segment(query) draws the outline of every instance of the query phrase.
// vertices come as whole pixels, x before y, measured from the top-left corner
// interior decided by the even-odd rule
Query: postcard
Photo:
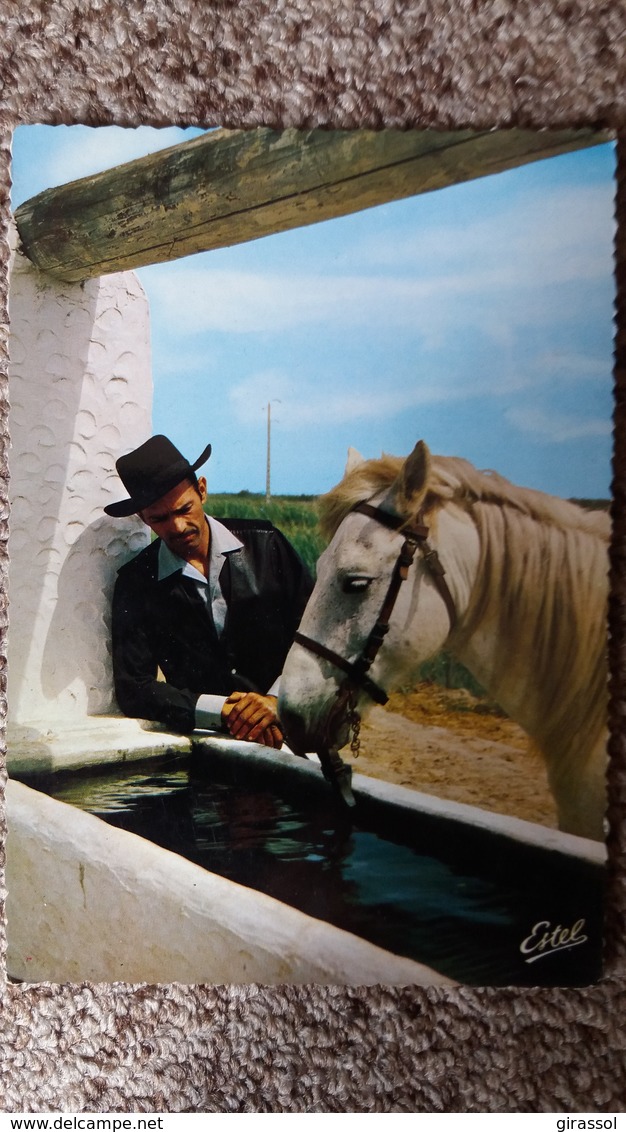
[[[558,986],[593,984],[602,974],[607,700],[607,614],[612,442],[614,145],[600,131],[329,131],[20,126],[13,138],[13,251],[10,292],[11,486],[7,887],[8,974],[12,980]]]

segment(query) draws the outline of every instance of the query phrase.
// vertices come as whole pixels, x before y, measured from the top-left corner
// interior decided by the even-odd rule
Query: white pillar
[[[15,737],[43,755],[46,741],[94,716],[114,712],[110,655],[110,599],[117,568],[148,542],[147,530],[138,519],[114,520],[103,514],[103,505],[125,495],[115,471],[115,459],[144,441],[151,433],[152,391],[148,301],[134,273],[127,272],[75,284],[62,283],[38,271],[21,253],[14,253],[10,289],[10,476],[11,518],[9,548],[9,719]]]

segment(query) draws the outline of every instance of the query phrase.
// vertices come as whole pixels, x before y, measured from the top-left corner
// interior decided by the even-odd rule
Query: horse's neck
[[[466,535],[456,543],[451,574],[456,591],[454,595],[458,614],[457,624],[448,642],[448,649],[472,674],[490,696],[514,719],[531,734],[535,734],[537,718],[541,716],[541,693],[537,686],[537,674],[532,663],[532,648],[524,638],[524,626],[518,626],[514,639],[508,641],[506,663],[503,663],[503,642],[501,618],[503,578],[494,585],[489,550],[480,540],[486,537],[472,521],[473,539],[469,540]]]
[[[469,605],[478,580],[478,574],[481,552],[479,535],[476,526],[468,514],[464,511],[450,505],[440,510],[431,522],[431,534],[430,541],[438,550],[440,559],[445,571],[445,578],[453,599],[458,621],[462,622]]]
[[[478,682],[509,716],[514,719],[530,734],[535,734],[538,716],[537,699],[532,690],[533,674],[528,662],[526,651],[518,647],[518,642],[511,642],[511,666],[496,672],[498,637],[498,626],[495,618],[488,618],[468,638],[452,639],[450,650],[456,657],[472,674]]]
[[[601,715],[604,647],[605,643],[603,593],[606,587],[606,550],[601,540],[590,540],[583,534],[569,545],[569,557],[550,557],[553,546],[541,538],[541,530],[525,530],[525,545],[500,553],[507,537],[502,526],[489,528],[487,523],[479,536],[483,543],[476,568],[474,590],[449,644],[450,649],[500,705],[546,751],[548,746],[556,759],[571,746],[571,731],[597,731],[596,704]],[[574,578],[584,577],[584,586],[578,593],[574,588]],[[498,554],[492,559],[488,539],[496,541]]]

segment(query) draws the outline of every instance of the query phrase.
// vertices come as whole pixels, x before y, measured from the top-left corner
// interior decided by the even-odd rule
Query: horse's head
[[[409,529],[424,532],[415,542],[413,560],[394,598],[383,640],[366,674],[387,693],[415,675],[421,663],[440,649],[449,634],[456,600],[454,580],[449,577],[452,594],[448,600],[428,558],[428,549],[441,549],[442,564],[447,571],[455,556],[448,546],[451,524],[439,508],[428,532],[423,525],[428,506],[430,457],[427,447],[421,440],[406,460],[356,461],[352,453],[344,480],[321,501],[327,527],[336,528],[331,543],[318,561],[317,582],[300,626],[301,635],[323,646],[321,653],[297,642],[291,649],[283,671],[279,711],[291,745],[298,750],[319,750],[323,744],[344,745],[349,734],[346,712],[336,710],[338,689],[345,684],[346,672],[333,656],[359,668],[364,649],[370,651],[372,631],[388,601],[389,588]],[[354,510],[355,505],[366,499],[385,515],[397,515],[405,523],[395,530],[372,514]],[[357,712],[361,715],[372,705],[372,689],[356,680],[353,696]],[[472,552],[477,558],[477,541],[473,525],[457,517],[455,522],[473,533]]]

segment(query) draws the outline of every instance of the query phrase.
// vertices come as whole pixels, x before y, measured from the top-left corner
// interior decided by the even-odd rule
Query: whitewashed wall
[[[111,590],[118,566],[147,542],[147,531],[138,519],[114,520],[103,514],[103,505],[125,495],[115,472],[115,458],[140,444],[150,435],[152,399],[148,302],[133,272],[107,276],[81,284],[63,284],[37,271],[19,251],[14,254],[10,291],[11,498],[9,653],[9,718],[14,727],[30,729],[34,738],[65,724],[74,725],[87,717],[111,711],[113,703],[109,637]]]

